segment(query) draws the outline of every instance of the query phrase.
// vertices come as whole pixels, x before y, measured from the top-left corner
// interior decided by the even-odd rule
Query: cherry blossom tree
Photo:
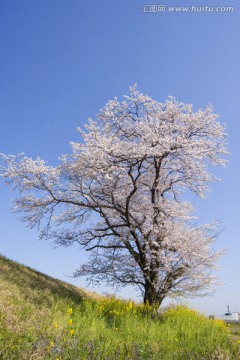
[[[181,295],[187,296],[206,295],[217,281],[213,274],[216,261],[222,252],[214,252],[212,248],[216,233],[212,225],[197,226],[191,204],[183,199],[185,190],[190,190],[198,196],[204,197],[209,189],[209,185],[215,178],[209,171],[210,166],[225,165],[224,154],[226,154],[225,133],[210,105],[204,110],[193,111],[192,105],[180,103],[170,96],[165,103],[160,103],[140,93],[135,86],[130,89],[130,94],[121,102],[116,98],[108,103],[98,114],[95,122],[90,118],[84,130],[78,129],[84,141],[77,143],[71,143],[73,154],[62,156],[58,166],[52,167],[39,158],[35,160],[25,156],[2,155],[3,161],[1,176],[20,193],[15,202],[15,211],[20,212],[23,220],[32,228],[41,225],[41,238],[54,240],[58,245],[69,246],[76,242],[84,249],[91,252],[88,261],[76,271],[76,275],[87,275],[90,281],[104,282],[116,286],[134,285],[142,292],[145,303],[160,304],[166,296]]]

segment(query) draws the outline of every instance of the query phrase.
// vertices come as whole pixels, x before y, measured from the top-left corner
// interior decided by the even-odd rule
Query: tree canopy
[[[57,244],[65,246],[77,243],[86,250],[91,252],[88,262],[76,271],[76,275],[87,275],[90,280],[105,282],[109,284],[122,286],[130,284],[136,286],[142,293],[145,302],[160,304],[165,297],[175,294],[187,296],[204,295],[212,285],[217,282],[212,273],[215,263],[221,252],[213,252],[212,245],[216,235],[213,225],[196,225],[192,205],[183,199],[184,191],[189,190],[201,197],[205,196],[214,177],[209,170],[211,166],[225,165],[226,145],[224,127],[219,123],[211,105],[204,110],[193,111],[192,105],[177,102],[173,97],[169,97],[165,103],[160,103],[141,93],[133,86],[130,90],[130,94],[120,103],[117,98],[108,102],[104,109],[100,110],[96,120],[89,119],[84,130],[78,129],[84,141],[72,144],[72,154],[62,155],[60,164],[54,168],[39,158],[35,160],[23,155],[1,155],[5,163],[2,167],[1,176],[21,192],[15,203],[15,210],[23,214],[22,219],[31,227],[41,225],[41,237],[54,240]]]

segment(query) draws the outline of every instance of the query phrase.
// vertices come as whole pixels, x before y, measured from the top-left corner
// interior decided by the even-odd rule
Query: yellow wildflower
[[[59,323],[55,322],[53,324],[54,329],[57,329],[58,328],[58,324]]]
[[[73,311],[72,308],[69,308],[67,311],[68,314],[71,315]]]
[[[74,335],[74,330],[72,329],[70,330],[69,331],[69,335],[72,336]]]
[[[73,322],[73,320],[71,318],[68,322],[68,326],[71,326]]]

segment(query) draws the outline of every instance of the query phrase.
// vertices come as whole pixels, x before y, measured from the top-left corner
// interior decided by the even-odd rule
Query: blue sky
[[[137,82],[139,90],[162,102],[169,94],[184,102],[192,103],[196,110],[212,102],[216,113],[221,114],[220,122],[226,123],[229,136],[230,161],[227,169],[215,169],[214,173],[223,180],[213,185],[211,195],[206,200],[192,199],[202,222],[208,222],[212,219],[220,219],[225,230],[217,240],[216,248],[229,248],[228,254],[219,262],[223,269],[218,274],[225,283],[213,297],[190,300],[190,304],[199,310],[209,313],[223,313],[229,304],[232,310],[240,309],[240,288],[239,284],[240,262],[239,222],[240,184],[239,160],[240,102],[240,21],[240,5],[238,1],[222,0],[204,1],[164,0],[159,2],[127,0],[107,1],[92,0],[91,2],[54,0],[0,0],[0,152],[15,154],[23,152],[34,158],[38,155],[55,165],[60,154],[70,152],[69,142],[81,140],[75,128],[83,125],[89,116],[93,117],[106,102],[116,96],[120,97],[128,92],[128,86]],[[86,286],[82,279],[69,278],[86,256],[76,248],[54,249],[52,244],[38,240],[37,232],[26,228],[11,211],[11,200],[16,195],[1,182],[0,221],[0,253],[50,275],[73,283],[78,286]],[[163,13],[145,13],[140,10],[144,4],[163,4],[167,6],[234,6],[234,11],[230,13],[197,12],[181,13],[172,13],[167,10]],[[121,295],[135,297],[134,292],[129,289]],[[102,286],[95,291],[112,291]]]

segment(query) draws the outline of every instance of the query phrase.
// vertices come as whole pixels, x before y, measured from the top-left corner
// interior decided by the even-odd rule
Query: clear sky
[[[192,103],[196,110],[212,102],[216,113],[221,114],[220,122],[226,123],[229,136],[230,161],[227,169],[215,169],[214,173],[223,180],[213,185],[211,195],[205,200],[192,199],[202,222],[208,222],[212,219],[221,219],[224,230],[216,243],[216,248],[229,248],[228,253],[220,262],[222,269],[218,274],[225,284],[211,297],[189,300],[191,305],[204,312],[222,314],[230,304],[230,309],[240,311],[240,290],[239,275],[240,271],[239,212],[240,194],[239,190],[240,178],[239,164],[240,100],[240,2],[236,0],[190,0],[163,0],[159,2],[128,0],[94,0],[90,1],[72,0],[0,0],[0,152],[15,154],[22,152],[34,158],[38,155],[52,164],[56,163],[59,155],[70,152],[69,142],[81,140],[75,128],[83,125],[89,116],[93,117],[106,102],[116,96],[120,97],[128,92],[128,86],[137,82],[140,91],[159,101],[164,101],[169,94],[184,102]],[[1,200],[0,205],[0,253],[52,276],[71,282],[78,286],[86,286],[82,279],[73,279],[69,277],[86,256],[76,248],[53,248],[52,244],[38,240],[37,231],[26,228],[11,211],[11,199],[16,195],[0,181]],[[234,6],[234,12],[199,12],[204,5],[215,8],[219,6]],[[193,12],[170,12],[167,6],[193,6]],[[149,4],[165,5],[165,12],[150,12]],[[135,298],[134,292],[129,289],[121,295]],[[112,291],[102,286],[95,291]]]

